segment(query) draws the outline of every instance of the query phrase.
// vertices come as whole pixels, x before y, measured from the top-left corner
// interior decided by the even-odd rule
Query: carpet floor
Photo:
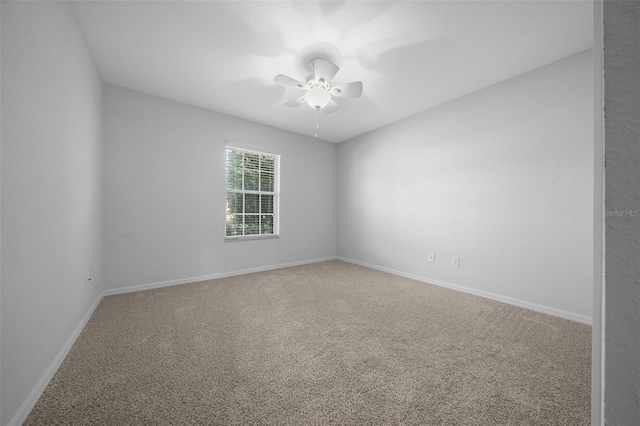
[[[590,326],[339,261],[330,261],[307,265],[107,297],[103,299],[27,419],[24,425],[190,425],[590,425],[590,384],[591,332]]]

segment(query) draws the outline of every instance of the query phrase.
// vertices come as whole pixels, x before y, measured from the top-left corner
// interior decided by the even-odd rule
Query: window
[[[226,151],[226,228],[225,239],[232,240],[277,237],[279,233],[279,167],[280,155],[227,146]]]

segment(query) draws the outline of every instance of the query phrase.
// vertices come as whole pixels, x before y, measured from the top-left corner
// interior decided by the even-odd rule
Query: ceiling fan
[[[333,112],[339,108],[338,103],[333,100],[333,96],[340,97],[357,98],[361,96],[363,90],[363,86],[361,81],[332,85],[332,79],[339,70],[338,66],[322,58],[316,57],[310,60],[312,74],[308,75],[304,83],[290,77],[280,74],[274,78],[274,82],[284,85],[296,87],[305,91],[305,94],[283,104],[290,107],[298,107],[306,103],[311,107],[319,111],[321,110],[326,114]]]

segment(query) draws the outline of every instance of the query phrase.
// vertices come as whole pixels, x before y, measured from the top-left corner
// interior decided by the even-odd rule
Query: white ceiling
[[[316,111],[305,105],[294,109],[282,104],[302,94],[301,90],[273,83],[273,77],[280,73],[302,80],[309,73],[308,62],[312,57],[321,56],[341,66],[333,84],[363,80],[364,92],[360,99],[337,99],[342,108],[332,114],[320,115],[320,138],[332,142],[342,141],[592,47],[592,3],[586,0],[562,1],[450,1],[393,2],[367,1],[102,1],[73,2],[73,7],[105,82],[311,136],[315,133]]]

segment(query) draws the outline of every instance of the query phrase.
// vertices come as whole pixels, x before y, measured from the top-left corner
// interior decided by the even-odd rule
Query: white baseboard
[[[75,328],[72,333],[42,376],[28,395],[12,418],[8,421],[8,426],[18,426],[23,424],[38,400],[60,366],[78,337],[89,320],[102,299],[103,294],[100,294],[93,303],[87,312]]]
[[[450,283],[404,272],[347,258],[338,256],[337,259],[343,261],[378,270],[411,279],[470,294],[524,308],[578,322],[591,325],[593,320],[590,317],[558,309],[529,302],[488,292],[474,289]]]
[[[131,286],[103,291],[104,296],[128,293],[133,292],[170,286],[197,282],[234,276],[265,271],[290,267],[332,260],[336,260],[336,257],[325,257],[295,262],[259,267],[207,275],[167,281]]]

